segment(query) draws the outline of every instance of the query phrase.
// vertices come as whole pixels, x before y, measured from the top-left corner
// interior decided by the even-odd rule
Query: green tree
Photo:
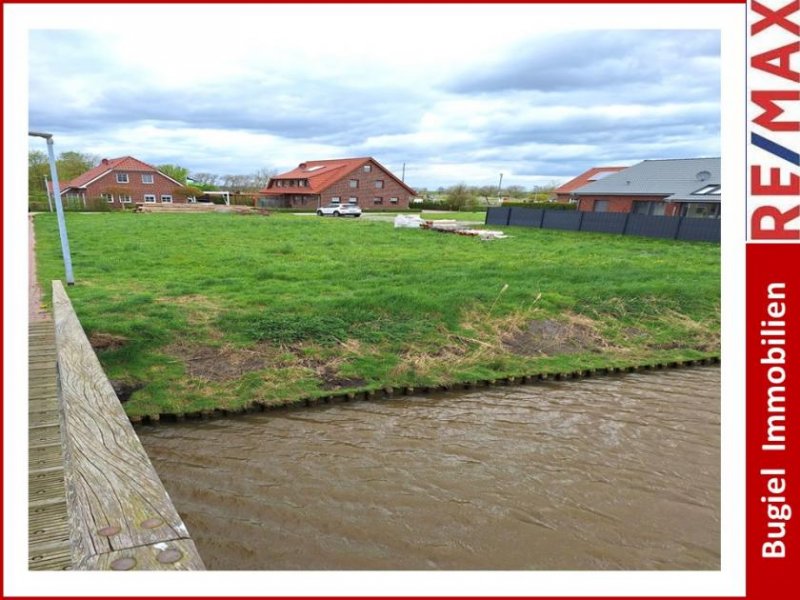
[[[99,164],[100,161],[98,157],[91,155],[74,151],[67,151],[60,154],[56,162],[57,171],[59,180],[64,182],[69,181],[75,178]]]
[[[164,164],[156,166],[159,171],[183,185],[186,185],[188,174],[189,176],[189,169],[173,164]]]
[[[37,151],[29,151],[29,162],[28,173],[29,181],[28,186],[29,194],[40,194],[44,195],[45,191],[44,177],[50,177],[49,164],[47,154],[44,152],[36,150]]]
[[[448,189],[446,193],[446,203],[451,210],[459,211],[471,207],[474,203],[474,196],[471,190],[463,182]]]

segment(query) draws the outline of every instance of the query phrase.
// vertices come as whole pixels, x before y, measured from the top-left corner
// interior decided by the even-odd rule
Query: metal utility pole
[[[501,192],[502,182],[503,177],[503,173],[500,173],[499,180],[497,195],[498,195],[498,200],[499,200]]]
[[[53,212],[53,205],[52,205],[50,193],[48,185],[48,180],[47,176],[44,176],[44,180],[45,188],[46,193],[48,202],[49,212]]]
[[[45,138],[47,142],[49,162],[53,187],[54,200],[56,208],[59,232],[66,275],[66,281],[68,285],[74,285],[74,280],[71,257],[65,222],[60,190],[54,154],[52,134],[39,132],[29,131],[29,136]]]
[[[406,163],[404,161],[402,168],[402,170],[401,181],[404,182],[405,172]]]

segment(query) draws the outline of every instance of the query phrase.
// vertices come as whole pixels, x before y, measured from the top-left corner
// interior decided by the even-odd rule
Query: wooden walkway
[[[61,418],[57,393],[56,353],[53,322],[49,320],[32,321],[29,326],[29,555],[28,564],[30,570],[61,570],[71,568],[70,528],[68,519],[65,489]]]
[[[76,570],[203,570],[204,565],[186,528],[154,469],[85,334],[62,284],[57,279],[53,284],[53,302],[60,405],[63,412],[64,432],[64,473],[73,565]]]
[[[151,464],[82,329],[61,282],[53,281],[54,320],[32,318],[29,325],[29,552],[28,569],[33,570],[203,570],[204,565],[182,521]]]

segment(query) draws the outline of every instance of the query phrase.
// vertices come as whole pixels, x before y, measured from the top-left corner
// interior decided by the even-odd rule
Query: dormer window
[[[117,183],[129,183],[129,178],[127,173],[117,173],[116,175],[116,179]]]

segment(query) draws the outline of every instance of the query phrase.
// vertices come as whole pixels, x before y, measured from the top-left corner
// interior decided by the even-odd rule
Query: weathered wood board
[[[128,556],[135,548],[153,547],[157,544],[180,544],[184,558],[176,562],[164,562],[143,557],[136,562],[136,569],[200,569],[204,568],[182,520],[178,514],[135,433],[82,328],[61,282],[53,281],[53,303],[60,387],[65,421],[65,474],[71,531],[73,562],[80,569],[108,569],[114,558]]]
[[[29,450],[28,507],[28,569],[33,570],[60,570],[72,568],[64,479],[61,422],[57,390],[56,354],[53,323],[49,319],[30,323],[29,328],[28,412]]]

